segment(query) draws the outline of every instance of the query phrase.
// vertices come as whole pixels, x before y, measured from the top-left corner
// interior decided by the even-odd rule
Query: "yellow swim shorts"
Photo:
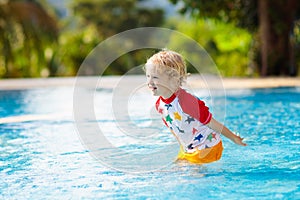
[[[223,149],[222,141],[220,141],[217,145],[213,146],[213,147],[200,150],[196,150],[195,152],[191,153],[187,153],[183,151],[182,146],[180,149],[178,156],[178,160],[187,160],[192,163],[200,164],[213,162],[218,160],[221,158]]]

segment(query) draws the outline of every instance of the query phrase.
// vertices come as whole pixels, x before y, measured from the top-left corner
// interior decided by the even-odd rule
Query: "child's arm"
[[[243,142],[243,138],[240,138],[242,137],[236,135],[232,132],[225,126],[213,118],[211,118],[210,122],[206,125],[208,126],[212,129],[222,134],[226,137],[233,141],[234,143],[239,145],[246,146],[247,144]]]

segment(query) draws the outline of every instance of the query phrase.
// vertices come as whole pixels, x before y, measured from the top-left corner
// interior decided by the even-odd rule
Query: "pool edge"
[[[76,81],[80,79],[80,85],[83,87],[94,87],[96,86],[91,84],[97,79],[101,80],[101,84],[98,84],[97,87],[106,88],[114,88],[122,76],[104,76],[100,77],[94,76],[89,76],[85,77],[80,77],[79,79],[76,77],[66,77],[44,78],[32,78],[10,79],[0,79],[0,90],[15,90],[28,89],[50,87],[59,87],[63,86],[68,87],[73,87]],[[217,78],[222,81],[223,87],[226,89],[240,89],[263,88],[288,87],[300,87],[300,77],[278,77],[256,78],[221,78]],[[206,88],[207,84],[203,79],[203,75],[193,75],[187,79],[188,85],[193,88]],[[146,80],[144,75],[130,75],[127,80],[129,85],[139,84]]]

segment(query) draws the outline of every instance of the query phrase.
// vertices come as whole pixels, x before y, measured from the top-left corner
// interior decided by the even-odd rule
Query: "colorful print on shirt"
[[[219,143],[220,139],[220,134],[215,132],[204,124],[208,124],[212,116],[208,109],[203,102],[183,89],[180,88],[177,92],[167,99],[159,98],[156,103],[156,108],[158,112],[162,115],[162,119],[166,125],[176,137],[179,142],[184,148],[186,152],[193,152],[197,149],[201,150],[202,149],[209,148]]]

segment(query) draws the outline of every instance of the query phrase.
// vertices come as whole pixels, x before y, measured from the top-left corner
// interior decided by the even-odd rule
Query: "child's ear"
[[[146,66],[145,63],[142,67],[142,69],[146,74]]]

